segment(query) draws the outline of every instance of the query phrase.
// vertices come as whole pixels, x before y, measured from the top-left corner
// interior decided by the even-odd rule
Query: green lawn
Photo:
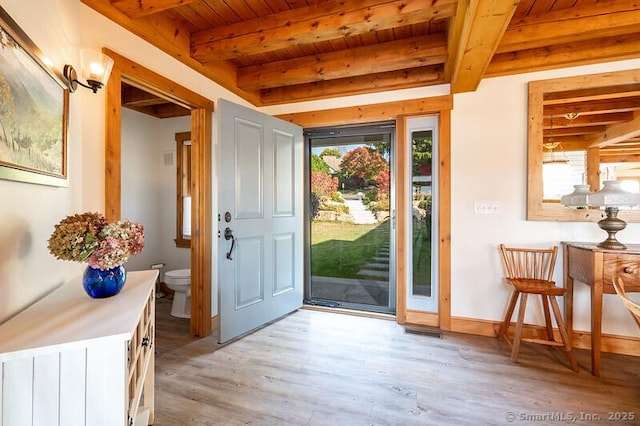
[[[374,256],[382,245],[389,240],[389,221],[373,225],[356,225],[352,223],[336,221],[313,221],[311,225],[311,274],[317,276],[323,276],[345,278],[355,278],[360,268]]]

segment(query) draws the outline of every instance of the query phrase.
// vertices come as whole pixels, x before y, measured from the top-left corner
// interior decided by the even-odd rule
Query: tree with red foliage
[[[315,194],[319,197],[329,197],[337,191],[338,185],[338,178],[332,177],[327,173],[319,172],[311,172],[311,192]]]
[[[375,179],[377,184],[377,199],[379,200],[388,199],[390,191],[390,171],[387,167],[386,169],[380,171]]]
[[[347,172],[351,176],[355,176],[363,179],[367,182],[374,180],[381,171],[388,168],[388,164],[385,158],[381,155],[379,151],[369,147],[362,147],[346,152],[341,163],[341,168],[343,172]]]

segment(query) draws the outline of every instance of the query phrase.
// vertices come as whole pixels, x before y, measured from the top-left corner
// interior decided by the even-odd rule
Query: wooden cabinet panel
[[[5,323],[0,328],[0,426],[127,426],[135,422],[141,400],[149,416],[149,421],[153,421],[153,389],[155,296],[154,290],[157,271],[129,272],[125,286],[120,294],[108,299],[90,299],[84,292],[78,279],[64,285]]]

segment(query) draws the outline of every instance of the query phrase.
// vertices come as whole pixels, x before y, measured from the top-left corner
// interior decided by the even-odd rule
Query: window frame
[[[191,186],[192,180],[191,171],[192,167],[191,148],[191,144],[184,143],[191,140],[191,131],[186,132],[180,132],[175,134],[176,148],[176,236],[174,240],[176,247],[187,248],[191,248],[191,238],[185,238],[182,232],[184,216],[183,211],[183,196],[191,196]]]

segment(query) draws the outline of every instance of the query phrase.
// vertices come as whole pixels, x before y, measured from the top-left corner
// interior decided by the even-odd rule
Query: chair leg
[[[550,341],[555,341],[549,308],[549,300],[547,295],[541,294],[541,296],[545,320],[546,328],[547,339]]]
[[[524,293],[520,293],[520,304],[518,316],[512,350],[511,359],[513,362],[517,361],[518,354],[522,336],[522,332],[525,313],[526,305],[528,294]]]
[[[550,301],[562,340],[563,341],[567,357],[569,361],[572,370],[578,373],[579,368],[574,354],[572,348],[564,322],[562,318],[560,310],[555,296],[549,296]]]
[[[512,293],[508,307],[505,316],[498,333],[498,339],[504,339],[511,322],[511,320],[516,304],[519,293],[516,289]]]

